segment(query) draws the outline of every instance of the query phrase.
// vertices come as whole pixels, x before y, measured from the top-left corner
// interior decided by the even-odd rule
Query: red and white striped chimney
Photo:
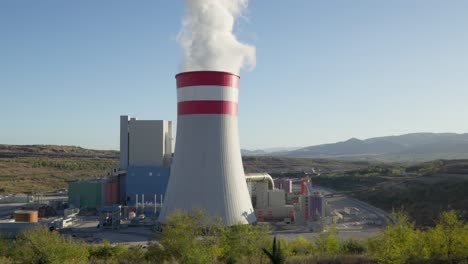
[[[163,207],[160,216],[160,221],[164,223],[167,215],[176,210],[190,211],[196,209],[201,209],[211,216],[221,217],[227,226],[238,224],[252,223],[256,221],[246,183],[241,156],[238,129],[238,112],[239,76],[231,73],[214,71],[195,71],[176,74],[177,85],[178,113],[176,143],[175,152]]]

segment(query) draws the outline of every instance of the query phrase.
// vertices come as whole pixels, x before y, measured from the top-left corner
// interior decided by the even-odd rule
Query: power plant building
[[[111,178],[107,179],[95,179],[83,181],[79,181],[69,182],[68,201],[71,206],[77,208],[85,207],[90,208],[98,208],[105,205],[113,205],[119,203],[119,184],[116,178]]]
[[[160,120],[138,120],[135,118],[128,118],[128,116],[120,116],[120,169],[125,170],[129,167],[134,166],[165,167],[169,167],[173,151],[172,121]]]
[[[159,204],[164,197],[170,173],[170,167],[173,151],[172,121],[163,120],[139,120],[125,116],[120,116],[120,169],[125,172],[125,176],[121,177],[121,200],[122,204],[134,206],[135,205],[147,202],[155,203],[156,199]]]
[[[283,190],[287,193],[292,193],[292,180],[290,179],[276,179],[274,180],[276,188]]]

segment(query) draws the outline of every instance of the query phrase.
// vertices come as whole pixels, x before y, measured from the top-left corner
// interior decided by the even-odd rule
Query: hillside
[[[43,192],[67,188],[67,182],[71,181],[95,178],[106,177],[107,173],[110,169],[118,166],[118,151],[107,151],[84,149],[79,147],[71,146],[37,145],[0,145],[0,194],[9,193],[32,192]]]
[[[339,191],[351,191],[350,195],[388,211],[404,209],[415,221],[418,226],[433,226],[437,217],[441,211],[454,209],[460,212],[464,220],[468,221],[468,160],[438,160],[415,165],[405,166],[386,165],[382,166],[373,166],[363,169],[312,177],[312,182],[318,185],[326,186]]]
[[[80,147],[74,146],[43,145],[10,145],[0,144],[0,158],[33,157],[56,158],[97,158],[114,159],[118,159],[119,152],[111,150],[99,150],[85,149]]]
[[[345,161],[326,159],[295,158],[287,157],[275,157],[253,156],[243,156],[243,162],[245,173],[260,172],[267,172],[273,175],[285,174],[294,175],[301,175],[314,173],[329,173],[340,172],[364,168],[370,165],[371,163],[364,161]]]
[[[67,182],[71,181],[105,177],[110,169],[118,166],[118,151],[111,151],[91,150],[73,146],[35,145],[0,145],[0,193],[41,192],[67,188]],[[245,172],[262,172],[267,171],[276,175],[295,176],[314,171],[328,173],[357,169],[368,166],[368,162],[360,162],[338,161],[318,159],[286,158],[278,157],[243,157]]]
[[[388,210],[404,208],[420,226],[427,226],[432,225],[435,218],[441,210],[454,209],[464,212],[464,217],[468,221],[468,160],[440,160],[410,165],[389,164],[364,161],[357,161],[284,157],[245,156],[243,160],[245,172],[267,172],[276,177],[299,178],[306,176],[312,177],[312,183],[330,187],[340,191],[359,191],[351,194],[376,206]],[[110,169],[118,166],[118,152],[91,150],[69,146],[56,146],[46,145],[22,146],[0,145],[0,194],[26,192],[42,192],[67,188],[67,182],[71,181],[105,177]]]
[[[468,159],[468,133],[463,134],[447,133],[414,133],[403,135],[372,138],[364,140],[354,138],[341,142],[307,147],[291,151],[287,151],[268,153],[269,156],[299,157],[306,158],[324,158],[354,160],[370,160],[379,161],[402,162],[408,163],[413,162],[421,162],[439,159]],[[262,155],[260,151],[257,151],[258,155]]]

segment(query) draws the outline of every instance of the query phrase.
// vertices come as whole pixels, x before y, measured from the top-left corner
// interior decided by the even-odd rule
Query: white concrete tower
[[[164,223],[167,215],[176,210],[190,211],[194,209],[202,209],[211,216],[221,217],[227,226],[251,223],[256,221],[246,183],[241,156],[238,129],[238,110],[239,76],[227,72],[207,71],[182,72],[176,76],[177,83],[178,113],[177,130],[175,152],[165,199],[159,220]]]

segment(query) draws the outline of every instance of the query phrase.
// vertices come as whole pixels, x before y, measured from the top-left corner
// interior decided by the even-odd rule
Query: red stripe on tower
[[[220,114],[233,115],[238,116],[238,104],[234,102],[228,101],[184,101],[178,103],[178,115],[206,114]]]
[[[215,115],[229,115],[238,116],[238,106],[237,99],[239,84],[239,76],[230,73],[224,72],[196,71],[198,72],[185,72],[176,75],[178,94],[178,115],[212,114]]]
[[[201,71],[196,71],[194,72],[186,72],[180,73],[176,75],[177,88],[182,88],[190,86],[210,85],[219,86],[228,86],[234,88],[239,88],[239,84],[240,76],[231,73],[225,72]]]
[[[228,226],[254,223],[256,219],[245,179],[239,142],[238,115],[239,76],[229,73],[217,71],[203,71],[199,72],[186,72],[176,75],[177,83],[177,96],[178,108],[176,145],[164,202],[158,221],[165,223],[168,215],[177,210],[181,210],[189,212],[197,208],[203,209],[209,216],[222,217],[224,225]]]

